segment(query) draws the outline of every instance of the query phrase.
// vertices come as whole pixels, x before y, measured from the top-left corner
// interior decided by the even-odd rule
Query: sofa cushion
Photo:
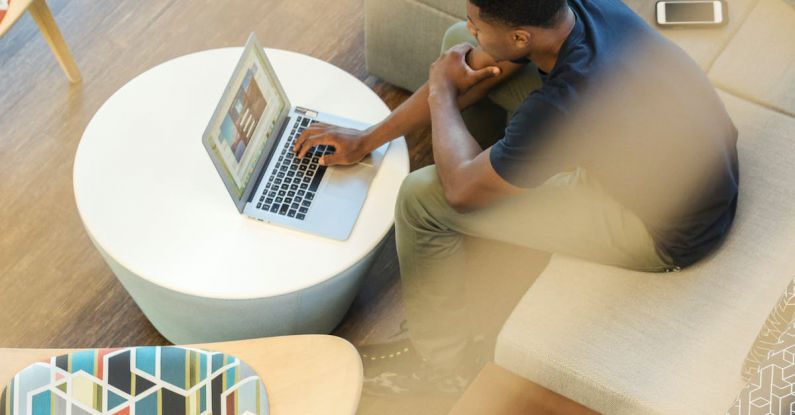
[[[199,414],[209,410],[220,415],[222,406],[227,414],[249,414],[264,415],[268,413],[268,401],[264,385],[253,369],[233,356],[195,349],[179,347],[139,347],[133,348],[83,350],[50,358],[46,361],[34,363],[16,374],[3,392],[0,405],[6,415],[50,414],[54,415],[104,413],[116,415],[143,414]]]
[[[448,14],[460,20],[466,20],[467,16],[466,11],[466,0],[413,0]]]
[[[795,280],[792,280],[766,320],[747,356],[742,369],[743,378],[747,381],[756,375],[761,364],[767,359],[770,352],[776,348],[782,334],[795,319]]]
[[[725,26],[697,28],[658,28],[658,31],[685,50],[699,65],[704,70],[709,69],[720,53],[730,41],[732,37],[742,25],[751,10],[758,0],[732,0],[728,3],[729,19]],[[651,25],[655,25],[655,13],[656,1],[640,0],[625,0],[625,2]]]
[[[714,83],[726,90],[738,95],[795,116],[795,38],[795,7],[781,0],[760,0],[740,30],[716,61],[709,74]]]
[[[795,128],[795,119],[726,94],[721,95],[739,131],[740,195],[736,220],[723,245],[712,256],[678,273],[656,274],[634,272],[556,255],[514,310],[499,335],[495,359],[498,364],[530,380],[600,412],[614,414],[704,414],[725,412],[743,385],[740,372],[747,353],[765,319],[795,271],[795,181],[791,181],[795,154],[791,135]]]
[[[726,415],[748,415],[789,414],[795,413],[795,379],[792,375],[795,370],[795,326],[791,325],[781,334],[766,358],[761,364],[759,369],[742,391]]]

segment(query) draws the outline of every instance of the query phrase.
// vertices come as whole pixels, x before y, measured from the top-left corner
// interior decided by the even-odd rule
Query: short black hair
[[[564,8],[567,4],[566,0],[467,0],[480,9],[480,16],[483,20],[500,23],[514,27],[524,26],[551,27],[556,26]]]

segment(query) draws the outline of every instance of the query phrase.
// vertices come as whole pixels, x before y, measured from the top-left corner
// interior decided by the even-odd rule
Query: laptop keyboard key
[[[292,218],[293,217],[295,217],[296,211],[297,210],[289,210],[288,215],[288,216]]]
[[[317,191],[318,188],[325,173],[326,169],[325,167],[320,167],[322,168],[319,168],[309,188],[310,191]]]

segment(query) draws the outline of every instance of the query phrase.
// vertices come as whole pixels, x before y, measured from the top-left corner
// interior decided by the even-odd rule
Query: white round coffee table
[[[349,239],[342,242],[254,221],[238,213],[202,144],[202,135],[243,49],[226,48],[199,52],[176,58],[153,68],[131,80],[108,99],[92,118],[80,141],[74,164],[74,189],[77,206],[87,232],[106,262],[154,326],[173,343],[193,343],[303,333],[328,333],[338,324],[355,296],[362,276],[368,270],[393,222],[393,210],[399,188],[410,167],[405,139],[394,140],[373,182],[365,204]],[[298,53],[266,49],[291,101],[318,110],[369,123],[381,121],[390,112],[380,98],[359,80],[330,64]]]

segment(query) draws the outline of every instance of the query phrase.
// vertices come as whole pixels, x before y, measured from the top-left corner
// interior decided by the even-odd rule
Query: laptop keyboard
[[[319,158],[325,154],[333,154],[334,148],[330,146],[320,145],[307,152],[303,158],[299,160],[292,150],[297,137],[315,121],[305,117],[297,116],[289,136],[278,154],[278,158],[268,178],[264,189],[256,205],[258,209],[301,220],[305,219],[315,198],[317,190],[325,173],[327,168],[319,165]]]

